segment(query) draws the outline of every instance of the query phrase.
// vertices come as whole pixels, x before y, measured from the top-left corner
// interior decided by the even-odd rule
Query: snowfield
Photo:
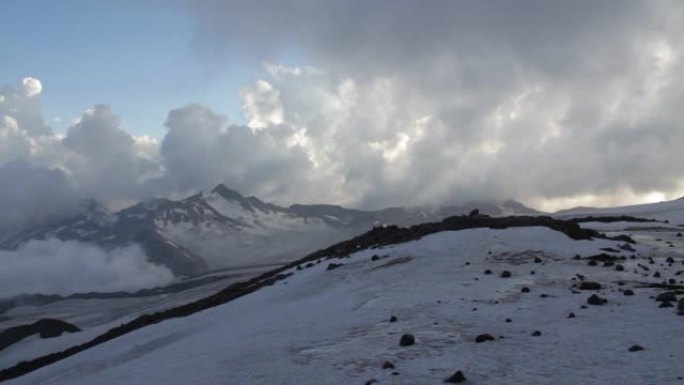
[[[577,241],[543,226],[499,230],[483,229],[438,232],[416,241],[357,252],[341,259],[321,260],[313,266],[290,270],[293,276],[233,301],[183,318],[176,318],[145,327],[10,381],[14,384],[294,384],[366,384],[375,379],[378,384],[439,384],[458,370],[462,370],[469,384],[684,384],[684,319],[672,308],[660,308],[652,298],[663,290],[643,287],[645,283],[660,283],[665,279],[684,279],[675,272],[684,268],[682,255],[668,251],[682,250],[682,238],[671,233],[670,244],[651,242],[634,245],[635,251],[612,252],[627,259],[617,261],[625,271],[616,271],[615,266],[589,266],[586,260],[574,259],[603,253],[605,248],[619,250],[623,242],[596,239]],[[580,282],[577,274],[604,287],[598,291],[580,291],[572,287]],[[587,305],[587,298],[595,293],[609,301],[601,306]],[[415,346],[398,346],[403,333],[415,335]],[[476,344],[475,338],[486,332],[495,340]],[[670,268],[664,259],[672,254],[676,259]],[[394,370],[381,368],[387,360],[395,366]],[[643,346],[643,351],[627,351],[633,345]],[[624,289],[634,290],[635,296],[624,296]],[[500,276],[503,270],[512,273],[508,279]],[[662,274],[661,278],[651,277],[655,270]],[[648,256],[654,256],[653,264],[647,263]],[[342,265],[329,270],[333,263]]]

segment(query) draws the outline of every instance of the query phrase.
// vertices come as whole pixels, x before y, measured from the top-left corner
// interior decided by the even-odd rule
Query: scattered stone
[[[678,311],[678,315],[684,315],[684,298],[681,298],[678,303],[677,307]]]
[[[336,269],[344,265],[345,264],[331,263],[327,266],[326,270],[328,271]]]
[[[660,272],[658,272],[656,271],[653,275],[654,278],[661,278],[661,276]]]
[[[309,262],[311,263],[307,263],[305,266],[305,268],[309,268],[314,266],[316,264]]]
[[[633,296],[635,294],[633,290],[629,289],[627,289],[623,291],[623,294],[626,296]]]
[[[480,343],[490,341],[494,341],[495,339],[492,335],[488,334],[480,334],[475,338],[475,342],[478,343]]]
[[[634,252],[636,251],[631,245],[627,244],[624,244],[618,247],[621,249],[621,250]]]
[[[395,365],[392,363],[388,361],[385,361],[383,365],[382,364],[382,369],[395,369]]]
[[[603,267],[611,267],[615,265],[615,263],[611,261],[607,261],[603,263]]]
[[[571,312],[568,316],[568,318],[574,318],[576,317],[574,313]]]
[[[542,295],[541,293],[539,297],[542,298],[547,298],[548,296],[548,295],[543,293]]]
[[[671,303],[672,302],[667,301],[664,301],[660,303],[659,308],[670,308],[675,306]]]
[[[606,299],[602,298],[595,294],[593,294],[587,299],[587,303],[590,305],[593,305],[598,306],[603,305],[608,302]]]
[[[371,258],[372,261],[377,261],[381,258],[376,254],[374,254]]]
[[[603,262],[610,261],[615,261],[620,258],[615,256],[604,253],[600,254],[588,257],[585,259]]]
[[[535,331],[530,335],[532,336],[536,336],[534,337],[540,336],[542,335],[541,331],[537,330]]]
[[[578,254],[576,254],[573,259],[576,260],[580,260],[581,258],[582,257]]]
[[[488,269],[484,271],[484,274],[487,275],[491,275],[492,273],[492,271]]]
[[[638,345],[633,345],[627,349],[629,350],[627,351],[631,352],[635,352],[644,350],[644,348],[642,346]]]
[[[598,264],[596,260],[589,260],[588,264],[587,262],[588,266],[597,266],[597,264]]]
[[[667,263],[673,263],[675,262],[673,258],[672,257],[668,257],[666,260]]]
[[[415,345],[415,337],[411,334],[403,334],[400,339],[399,345],[403,347]]]
[[[675,292],[669,291],[661,293],[657,296],[656,296],[655,300],[659,302],[665,302],[665,301],[669,302],[673,302],[677,301]]]
[[[588,281],[584,281],[580,284],[579,289],[582,290],[599,290],[602,288],[601,284],[597,282]]]
[[[372,385],[379,382],[377,381],[379,380],[373,379],[370,380],[365,383],[365,385]]]
[[[683,236],[681,232],[680,232],[675,235],[678,237],[682,237]]]
[[[393,323],[398,321],[398,318],[396,316],[392,315],[389,320],[390,323]]]
[[[446,383],[451,383],[453,384],[462,383],[466,381],[466,379],[462,371],[461,372],[460,370],[456,372],[451,376],[443,381]]]
[[[615,267],[615,270],[618,271],[623,271],[625,270],[623,265],[619,264],[618,263]]]
[[[500,277],[503,278],[510,278],[512,274],[511,275],[510,271],[505,270],[501,273]]]
[[[535,271],[533,269],[530,273],[530,275],[535,275]]]
[[[510,323],[513,321],[509,318],[506,318],[505,321],[506,323]]]
[[[523,287],[521,290],[522,293],[526,293],[530,292],[530,289],[527,287]]]
[[[542,259],[538,257],[535,257],[534,259],[534,263],[542,263]]]

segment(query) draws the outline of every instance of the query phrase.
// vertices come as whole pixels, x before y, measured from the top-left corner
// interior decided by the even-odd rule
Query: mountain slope
[[[638,282],[658,283],[662,280],[643,276],[637,265],[652,254],[665,280],[675,275],[652,246],[635,245],[635,252],[620,250],[621,240],[573,238],[544,226],[500,229],[480,228],[438,232],[408,242],[367,249],[328,260],[323,256],[340,248],[353,249],[352,241],[312,256],[309,260],[279,273],[292,274],[230,302],[194,314],[142,328],[14,380],[15,384],[102,384],[135,383],[160,384],[274,384],[362,384],[375,379],[381,384],[441,383],[457,370],[462,370],[470,383],[574,384],[589,381],[593,384],[673,383],[684,374],[678,364],[684,339],[680,332],[681,320],[672,309],[655,309],[658,304],[648,297],[659,292]],[[588,266],[586,258],[612,248],[624,270],[618,271],[612,266]],[[600,291],[578,291],[579,273],[585,281],[600,282]],[[609,301],[601,306],[587,305],[587,299],[594,292]],[[398,346],[403,333],[414,334],[416,341],[414,346]],[[363,239],[390,239],[394,230],[387,229]],[[496,340],[477,344],[476,337],[484,332],[493,335]],[[627,349],[638,344],[646,350],[632,353]],[[394,364],[394,369],[381,369],[385,360]],[[636,296],[624,296],[623,289],[635,290]],[[510,278],[499,277],[504,270],[512,273]],[[406,239],[411,230],[396,232]],[[391,316],[397,316],[397,322],[389,322]]]

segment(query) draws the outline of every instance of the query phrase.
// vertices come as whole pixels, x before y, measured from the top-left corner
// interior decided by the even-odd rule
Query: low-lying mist
[[[0,298],[6,298],[22,294],[32,294],[36,293],[66,295],[81,292],[90,292],[133,291],[168,284],[173,280],[174,276],[168,268],[151,263],[147,260],[144,252],[140,246],[134,245],[108,250],[89,244],[73,241],[62,241],[55,239],[29,241],[12,251],[0,250]]]

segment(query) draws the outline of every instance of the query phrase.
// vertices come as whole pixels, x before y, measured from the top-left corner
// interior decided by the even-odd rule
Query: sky
[[[247,195],[278,203],[331,203],[366,209],[463,203],[471,201],[514,199],[547,211],[583,205],[606,206],[673,199],[684,195],[684,139],[683,82],[684,4],[678,1],[582,0],[578,1],[506,0],[487,1],[237,0],[58,1],[4,0],[0,25],[0,202],[0,228],[21,226],[72,212],[83,199],[94,198],[114,208],[156,196],[181,197],[223,183]]]

